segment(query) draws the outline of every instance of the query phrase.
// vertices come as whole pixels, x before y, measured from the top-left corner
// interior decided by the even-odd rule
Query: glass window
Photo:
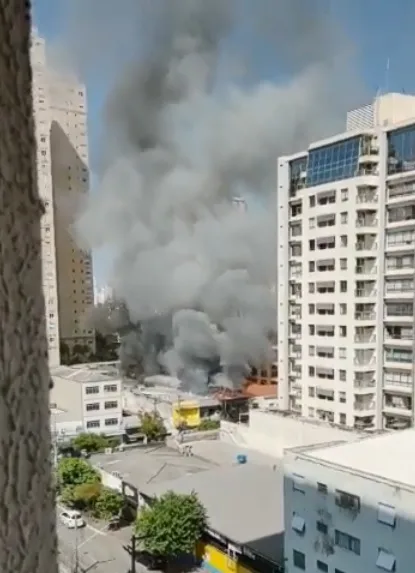
[[[415,125],[410,125],[410,126],[390,132],[388,139],[388,173],[391,174],[415,170]]]
[[[89,420],[91,421],[87,421],[86,426],[88,429],[93,428],[99,428],[100,426],[100,420]]]
[[[305,554],[296,550],[293,550],[293,561],[294,567],[305,571],[306,569],[306,561]]]
[[[99,386],[87,386],[86,389],[86,394],[95,394],[99,393]]]
[[[308,157],[307,174],[307,187],[313,186],[349,178],[353,177],[357,174],[360,143],[360,137],[355,137],[319,148],[310,150]]]
[[[305,186],[303,181],[305,181],[301,179],[301,173],[306,171],[307,165],[307,156],[305,156],[294,160],[290,162],[290,192],[295,191]]]
[[[96,402],[94,403],[87,403],[86,406],[86,410],[89,411],[95,411],[100,409],[100,404]]]

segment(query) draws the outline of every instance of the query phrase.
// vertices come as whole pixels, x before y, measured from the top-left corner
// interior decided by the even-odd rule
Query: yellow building
[[[283,477],[281,472],[268,466],[250,464],[248,459],[246,464],[228,466],[200,472],[167,482],[146,484],[140,488],[140,496],[147,503],[169,491],[185,494],[196,492],[208,515],[208,527],[196,548],[196,555],[202,568],[211,573],[282,573],[284,564],[283,547],[284,524],[283,511]]]
[[[183,427],[191,428],[195,428],[199,426],[201,420],[199,403],[195,401],[180,401],[172,405],[172,413],[173,423],[175,428]]]

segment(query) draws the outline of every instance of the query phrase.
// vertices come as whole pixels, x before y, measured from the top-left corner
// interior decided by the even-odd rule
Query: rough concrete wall
[[[30,2],[22,0],[0,0],[0,232],[0,451],[0,572],[5,573],[58,573],[54,497],[51,485],[51,448],[49,410],[49,380],[44,303],[42,291],[40,229],[40,219],[44,209],[38,197],[35,166],[36,148],[32,115],[31,76],[29,49],[31,20],[30,15]]]

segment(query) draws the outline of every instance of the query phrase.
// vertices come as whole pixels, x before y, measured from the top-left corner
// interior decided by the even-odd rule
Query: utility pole
[[[76,519],[75,517],[75,566],[74,573],[79,573],[79,559],[78,540],[78,529]]]
[[[132,534],[131,541],[131,573],[136,573],[136,536]]]

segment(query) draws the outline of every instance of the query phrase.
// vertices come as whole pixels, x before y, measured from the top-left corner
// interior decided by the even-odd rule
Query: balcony
[[[365,393],[372,392],[376,385],[376,382],[374,378],[372,378],[368,380],[356,379],[354,381],[354,387],[355,393]]]
[[[413,342],[414,338],[413,339],[414,333],[412,327],[403,328],[398,326],[394,328],[392,327],[386,328],[384,332],[384,340],[386,344],[401,346],[411,346]]]
[[[399,226],[400,224],[411,223],[415,223],[415,205],[410,207],[394,207],[389,209],[387,215],[387,224],[393,226]]]
[[[355,320],[362,321],[372,321],[376,320],[376,313],[373,311],[362,311],[360,312],[356,312],[355,315]]]
[[[368,349],[366,350],[358,350],[355,352],[355,356],[353,360],[354,370],[362,372],[366,371],[373,371],[375,367],[376,363],[376,359],[374,349]],[[367,355],[363,354],[367,351]]]
[[[389,274],[396,275],[406,275],[414,273],[415,269],[415,262],[413,257],[388,257],[386,260],[386,265],[385,272]]]
[[[377,266],[375,265],[370,266],[368,265],[357,265],[355,268],[355,273],[361,275],[373,275],[377,273]]]
[[[397,304],[387,304],[385,314],[385,320],[389,321],[406,322],[413,322],[414,318],[414,308],[412,304]]]
[[[365,334],[356,334],[354,338],[355,343],[358,344],[364,344],[375,343],[376,341],[376,332],[373,330],[372,332]]]
[[[360,190],[356,198],[356,202],[359,204],[376,204],[378,201],[378,195],[376,192],[370,191],[369,190],[365,192]]]
[[[302,338],[302,333],[297,331],[296,331],[289,333],[289,338],[293,339],[294,340],[298,340]]]
[[[384,402],[383,409],[384,413],[393,415],[404,416],[412,416],[412,399],[409,397],[395,397],[391,399],[390,397],[386,396]]]
[[[371,412],[375,410],[376,404],[374,400],[369,400],[371,401],[355,401],[353,405],[354,410],[360,412]]]
[[[358,241],[355,243],[355,247],[357,251],[365,251],[372,252],[376,251],[378,247],[378,243],[375,241],[369,242],[371,241]]]
[[[384,360],[386,364],[388,364],[390,368],[393,367],[401,369],[408,369],[412,370],[413,364],[413,354],[412,350],[404,349],[390,349],[385,352]]]
[[[358,298],[367,298],[376,297],[377,295],[377,290],[373,288],[371,289],[365,288],[367,289],[356,289],[355,292],[355,297]]]
[[[388,201],[391,203],[397,203],[403,200],[407,200],[413,196],[415,199],[415,182],[408,182],[406,183],[402,183],[398,185],[389,186],[388,191]]]
[[[378,218],[376,217],[366,217],[362,218],[357,218],[356,221],[356,227],[361,228],[370,228],[377,227],[378,223]]]
[[[383,388],[385,392],[393,393],[412,394],[413,390],[413,382],[402,381],[397,379],[389,378],[387,379],[385,376],[383,383]]]

